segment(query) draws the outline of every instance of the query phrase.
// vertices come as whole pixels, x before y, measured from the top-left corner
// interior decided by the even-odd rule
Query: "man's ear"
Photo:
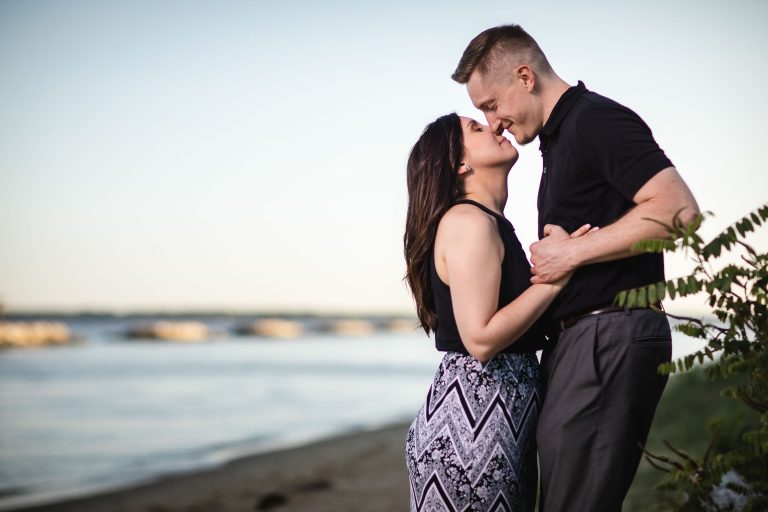
[[[515,73],[515,77],[521,84],[529,93],[533,92],[535,85],[535,76],[533,70],[527,65],[521,65],[516,68]]]

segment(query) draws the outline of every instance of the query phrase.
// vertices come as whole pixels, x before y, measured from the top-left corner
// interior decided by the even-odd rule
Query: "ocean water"
[[[314,335],[292,340],[268,340],[252,337],[229,337],[198,343],[181,343],[121,340],[118,334],[125,324],[115,321],[68,323],[74,332],[86,336],[86,341],[76,345],[0,352],[0,510],[132,485],[163,475],[219,465],[235,457],[304,443],[348,431],[370,429],[400,421],[410,421],[422,404],[441,356],[424,334],[375,334],[363,337]],[[696,345],[675,337],[675,356],[691,351]]]
[[[294,340],[268,340],[251,337],[234,337],[199,343],[184,343],[123,341],[114,335],[120,328],[113,324],[77,326],[69,323],[74,331],[89,335],[84,343],[70,346],[0,352],[0,509],[138,483],[158,475],[218,465],[237,456],[289,446],[347,431],[373,428],[413,417],[424,398],[440,357],[426,335],[377,334],[361,338],[316,335]]]

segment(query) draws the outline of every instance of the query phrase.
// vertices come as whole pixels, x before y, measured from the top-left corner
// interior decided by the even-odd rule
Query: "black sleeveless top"
[[[499,232],[504,248],[504,255],[501,265],[501,276],[498,310],[511,302],[530,286],[531,268],[524,251],[515,234],[514,227],[508,219],[474,200],[462,199],[453,204],[465,203],[474,205],[496,218]],[[431,282],[438,321],[435,337],[437,351],[452,351],[469,354],[461,340],[455,320],[449,286],[442,281],[437,273],[434,258],[434,246],[430,255],[431,265]],[[542,323],[538,321],[516,341],[501,352],[533,352],[543,349],[546,342]]]

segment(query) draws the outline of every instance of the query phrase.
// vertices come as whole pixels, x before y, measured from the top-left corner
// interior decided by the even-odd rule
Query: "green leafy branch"
[[[735,377],[738,384],[725,386],[721,392],[722,396],[738,400],[757,418],[755,428],[744,433],[736,446],[721,450],[715,450],[715,436],[702,457],[697,458],[664,441],[671,454],[665,455],[653,454],[644,449],[646,459],[652,466],[665,472],[668,476],[657,488],[677,492],[681,498],[677,510],[735,510],[735,505],[722,506],[713,497],[712,490],[717,487],[726,489],[743,498],[745,505],[739,510],[768,510],[768,290],[768,254],[757,251],[748,241],[750,235],[768,222],[768,203],[729,226],[709,242],[705,242],[697,232],[710,212],[698,215],[691,222],[683,224],[678,210],[670,226],[650,218],[665,228],[669,238],[640,241],[632,247],[635,251],[656,253],[683,252],[690,257],[695,265],[690,275],[620,292],[614,302],[623,308],[648,307],[659,310],[657,305],[663,300],[703,293],[716,322],[665,313],[680,322],[674,327],[678,332],[708,342],[702,349],[659,367],[661,373],[683,372],[705,363],[704,375],[712,381]],[[726,264],[717,269],[718,258],[740,249],[743,253],[739,262]],[[732,480],[725,484],[724,475],[731,475]]]

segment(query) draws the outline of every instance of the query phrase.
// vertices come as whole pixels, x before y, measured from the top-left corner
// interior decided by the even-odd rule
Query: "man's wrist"
[[[563,244],[562,251],[563,264],[568,272],[572,272],[584,264],[583,258],[584,252],[580,239],[584,237],[581,237],[568,240]]]

